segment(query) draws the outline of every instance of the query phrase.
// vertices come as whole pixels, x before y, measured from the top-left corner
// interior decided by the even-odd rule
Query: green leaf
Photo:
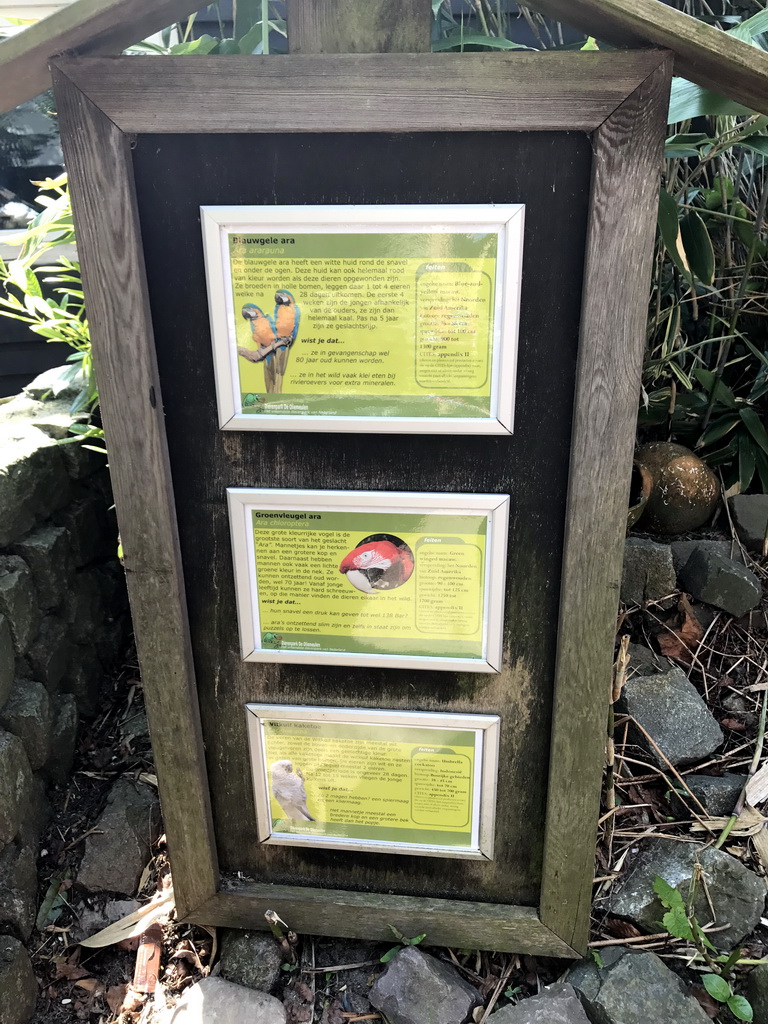
[[[748,407],[740,409],[740,415],[743,422],[747,429],[754,439],[764,452],[768,454],[768,433],[761,419],[753,408]]]
[[[756,448],[755,452],[757,469],[760,480],[763,493],[768,493],[768,458],[762,450]]]
[[[701,217],[695,212],[690,212],[680,223],[681,238],[689,266],[698,279],[706,285],[711,286],[714,280],[715,266],[715,259],[713,246],[706,227]]]
[[[743,141],[738,142],[738,145],[742,146],[762,156],[768,156],[768,136],[758,135],[760,136],[751,136]]]
[[[258,49],[263,49],[263,37],[262,22],[257,22],[251,28],[244,36],[237,40],[238,49],[241,54],[252,54]]]
[[[400,951],[402,947],[398,945],[398,946],[393,947],[383,954],[380,958],[380,963],[387,963]]]
[[[741,995],[732,995],[727,1002],[728,1008],[737,1019],[747,1022],[752,1022],[754,1018],[753,1015],[753,1008],[747,999]]]
[[[211,53],[218,45],[218,39],[204,33],[200,38],[177,44],[170,48],[170,53],[174,55],[185,54],[194,54],[203,55]]]
[[[665,188],[661,188],[659,195],[658,224],[661,237],[668,254],[679,270],[687,278],[691,275],[685,259],[680,237],[679,208],[675,200]]]
[[[408,940],[407,940],[409,945],[414,946],[419,945],[426,937],[427,933],[423,933],[416,936]]]
[[[233,35],[236,40],[241,40],[252,28],[258,22],[262,21],[262,0],[233,0]]]
[[[694,157],[702,156],[701,147],[711,147],[715,142],[705,133],[684,133],[674,135],[667,139],[665,144],[664,155],[666,159]]]
[[[755,112],[720,95],[705,89],[685,79],[677,77],[673,79],[668,119],[668,123],[672,124],[693,119],[700,116],[737,116],[754,114]]]
[[[753,16],[740,22],[740,23],[728,31],[728,34],[748,43],[752,44],[756,37],[768,31],[768,10],[762,10]]]
[[[738,439],[739,447],[739,478],[740,490],[743,495],[746,492],[752,481],[756,467],[756,462],[753,445],[750,438],[746,433],[741,432]]]
[[[714,999],[719,1002],[724,1003],[728,1001],[732,994],[730,986],[721,976],[709,973],[702,976],[702,983],[708,994]]]
[[[683,906],[683,898],[679,891],[670,885],[665,879],[656,874],[653,881],[653,888],[664,906],[671,909],[676,906]]]
[[[714,395],[714,400],[724,405],[728,408],[737,409],[738,405],[734,395],[721,378],[712,371],[699,367],[694,370],[694,375],[697,379],[706,389],[709,395]]]
[[[700,442],[701,445],[709,445],[719,440],[725,436],[739,424],[740,420],[737,414],[734,412],[719,417],[711,423],[701,437]]]
[[[236,55],[241,53],[240,49],[235,39],[231,38],[225,38],[220,41],[217,53],[223,55]]]
[[[681,903],[680,905],[676,905],[665,914],[662,920],[663,927],[674,937],[689,940],[693,938],[690,924],[686,915],[685,908]]]
[[[432,50],[436,52],[457,49],[462,50],[468,46],[480,46],[487,49],[508,50],[522,49],[529,50],[532,48],[504,38],[486,36],[480,33],[464,33],[460,30],[456,30],[444,38],[433,43]]]

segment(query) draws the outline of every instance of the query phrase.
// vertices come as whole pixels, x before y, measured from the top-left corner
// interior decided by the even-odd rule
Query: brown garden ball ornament
[[[665,534],[678,534],[699,528],[712,516],[720,495],[720,487],[716,476],[702,460],[684,446],[670,442],[649,442],[639,447],[635,456],[635,465],[645,481],[650,481],[650,493],[640,517],[643,528]]]

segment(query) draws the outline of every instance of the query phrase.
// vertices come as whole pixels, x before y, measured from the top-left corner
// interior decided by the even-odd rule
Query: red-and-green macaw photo
[[[239,355],[252,362],[263,362],[264,366],[265,389],[266,393],[281,393],[290,350],[297,336],[300,319],[300,310],[292,293],[281,289],[275,293],[275,307],[273,315],[265,314],[259,306],[250,302],[243,305],[241,315],[248,321],[253,339],[257,346],[255,350],[238,346],[237,350]]]

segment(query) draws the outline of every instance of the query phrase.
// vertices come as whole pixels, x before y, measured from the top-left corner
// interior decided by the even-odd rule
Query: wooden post
[[[290,52],[294,54],[400,52],[426,52],[430,51],[431,7],[430,0],[322,0],[287,0],[288,39]]]

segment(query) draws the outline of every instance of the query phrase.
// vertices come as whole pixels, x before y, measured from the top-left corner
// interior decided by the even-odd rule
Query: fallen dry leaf
[[[171,912],[174,906],[173,891],[159,893],[147,904],[92,936],[81,941],[80,945],[93,948],[99,948],[115,944],[125,939],[140,935],[144,932],[154,923]]]
[[[753,845],[764,871],[768,874],[768,830],[765,827],[753,835],[752,840]]]
[[[678,605],[678,614],[657,637],[657,640],[661,654],[679,661],[687,665],[692,664],[693,657],[704,634],[703,628],[694,614],[688,598],[682,593]]]
[[[753,836],[764,830],[767,819],[756,809],[747,804],[739,816],[730,833],[731,838]],[[715,832],[721,832],[730,821],[730,817],[710,817],[694,823],[691,827],[692,832],[704,831]]]
[[[735,732],[743,732],[747,729],[745,723],[737,719],[730,717],[726,717],[721,720],[720,723],[722,727]]]
[[[609,934],[617,938],[623,938],[638,937],[644,934],[641,930],[631,923],[617,918],[608,918],[603,925],[604,930]]]
[[[768,762],[766,762],[747,783],[746,794],[747,801],[754,807],[768,799]]]
[[[108,989],[105,996],[106,1001],[109,1008],[114,1016],[120,1013],[126,996],[128,991],[128,984],[120,984],[122,985],[113,986]]]
[[[690,990],[691,994],[699,1003],[706,1014],[712,1019],[716,1017],[722,1008],[721,1004],[719,1004],[713,999],[702,985],[694,984]]]

